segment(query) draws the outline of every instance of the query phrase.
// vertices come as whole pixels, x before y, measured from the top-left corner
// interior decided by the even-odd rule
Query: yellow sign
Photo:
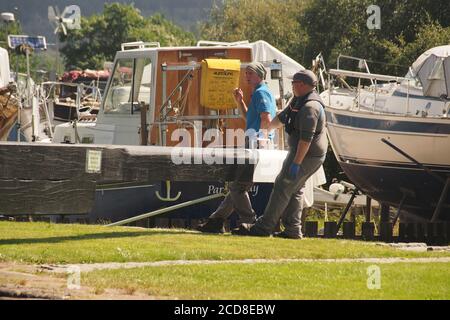
[[[239,86],[240,70],[240,60],[234,59],[204,59],[202,63],[201,93],[200,100],[201,105],[207,108],[214,109],[230,109],[236,107],[233,97],[233,89]]]

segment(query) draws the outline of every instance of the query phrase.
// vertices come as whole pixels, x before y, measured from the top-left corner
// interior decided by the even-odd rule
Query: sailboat
[[[321,70],[321,80],[326,89],[321,95],[326,104],[327,130],[334,154],[348,178],[362,191],[386,206],[394,208],[405,221],[435,221],[450,220],[450,195],[449,191],[450,163],[450,45],[430,49],[424,53],[412,64],[406,76],[400,77],[371,73],[365,59],[340,55],[337,62],[337,69]],[[343,60],[355,60],[364,71],[356,71],[339,68]]]

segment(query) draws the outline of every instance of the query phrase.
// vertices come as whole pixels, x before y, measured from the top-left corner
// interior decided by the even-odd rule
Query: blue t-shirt
[[[257,85],[252,95],[250,104],[248,107],[246,118],[246,130],[253,129],[257,132],[260,130],[261,123],[261,119],[260,114],[263,112],[269,112],[272,120],[276,115],[276,105],[275,100],[273,96],[265,83],[260,83],[262,84]]]

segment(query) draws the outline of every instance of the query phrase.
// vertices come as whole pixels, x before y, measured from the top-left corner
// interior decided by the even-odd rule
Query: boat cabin
[[[220,130],[223,144],[230,145],[225,133],[226,129],[245,129],[245,122],[239,114],[232,97],[232,91],[235,86],[243,89],[245,103],[250,104],[251,90],[245,79],[244,69],[247,64],[255,60],[255,53],[251,44],[245,43],[241,44],[185,47],[160,47],[158,43],[136,43],[122,44],[122,50],[116,53],[113,69],[104,93],[102,105],[96,120],[92,118],[82,119],[74,123],[59,125],[55,130],[54,142],[138,145],[153,145],[172,146],[179,145],[182,138],[178,137],[172,138],[176,129],[183,128],[190,132],[191,142],[188,146],[198,146],[198,136],[210,129]],[[281,74],[281,62],[274,63],[273,58],[263,62],[268,71],[267,80],[275,92],[281,107],[284,101],[283,78]],[[293,73],[303,67],[297,64],[290,73]]]

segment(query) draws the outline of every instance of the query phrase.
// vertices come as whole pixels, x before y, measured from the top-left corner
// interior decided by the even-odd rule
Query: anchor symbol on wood
[[[180,198],[181,194],[181,192],[177,192],[179,193],[173,198],[172,199],[170,195],[171,193],[171,183],[170,181],[166,181],[167,197],[163,198],[160,194],[159,191],[156,191],[155,193],[158,199],[165,202],[172,202],[176,201]]]

